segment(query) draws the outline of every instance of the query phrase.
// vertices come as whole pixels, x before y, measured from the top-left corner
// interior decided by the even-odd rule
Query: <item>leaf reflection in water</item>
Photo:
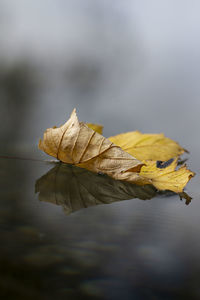
[[[144,200],[150,199],[156,195],[156,190],[152,185],[140,186],[126,182],[114,180],[106,175],[97,174],[81,168],[62,163],[57,163],[52,169],[36,181],[35,188],[35,192],[39,193],[38,197],[40,201],[44,201],[63,206],[65,214],[69,214],[80,209],[101,204],[108,204],[113,202],[137,198]]]

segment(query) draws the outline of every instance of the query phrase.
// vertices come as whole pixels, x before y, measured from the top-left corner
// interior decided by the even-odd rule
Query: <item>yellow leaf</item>
[[[183,189],[187,183],[195,174],[189,170],[187,169],[185,165],[176,170],[177,164],[177,159],[169,159],[171,160],[165,162],[157,161],[158,162],[152,161],[144,161],[145,165],[145,166],[142,167],[140,172],[140,176],[144,178],[144,183],[146,183],[146,179],[152,180],[151,181],[151,183],[159,190],[170,190],[174,192],[179,193],[183,192]],[[143,184],[142,179],[141,180],[140,184]]]
[[[43,139],[39,141],[39,148],[48,154],[63,162],[75,165],[89,170],[98,173],[98,172],[107,174],[117,180],[123,180],[140,185],[153,184],[158,190],[170,190],[178,193],[182,192],[184,187],[194,174],[184,166],[176,170],[178,160],[171,157],[177,157],[185,151],[179,144],[161,134],[142,134],[138,131],[126,133],[107,139],[97,132],[102,130],[102,125],[86,124],[78,120],[75,109],[68,120],[65,124],[58,128],[55,126],[46,130]]]
[[[165,137],[164,134],[143,134],[138,131],[132,131],[134,132],[129,132],[110,137],[109,140],[119,146],[125,151],[140,160],[152,160],[156,161],[157,160],[166,161],[173,157],[177,157],[184,153],[185,150],[177,143],[170,139]]]
[[[58,128],[56,127],[47,129],[44,134],[43,140],[39,140],[39,149],[63,162],[73,164],[95,172],[101,172],[109,175],[120,180],[120,175],[128,171],[131,173],[135,172],[139,172],[143,164],[118,146],[114,145],[112,142],[90,128],[84,123],[78,121],[75,109],[71,115],[70,119],[65,124]]]
[[[103,130],[103,126],[98,124],[88,123],[86,123],[87,126],[93,130],[100,134],[102,134]]]

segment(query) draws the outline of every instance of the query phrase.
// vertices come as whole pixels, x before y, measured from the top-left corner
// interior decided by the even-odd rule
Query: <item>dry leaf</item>
[[[134,182],[137,184],[142,185],[151,184],[159,190],[168,190],[172,191],[176,193],[182,193],[184,188],[188,182],[195,174],[191,171],[187,169],[185,165],[176,170],[177,164],[177,159],[171,159],[165,162],[159,161],[153,161],[147,160],[143,161],[144,165],[141,169],[139,175],[135,178],[128,172],[121,175],[121,180],[125,180],[129,182]]]
[[[110,141],[121,147],[122,149],[135,157],[140,160],[151,160],[158,161],[156,160],[166,161],[174,157],[177,157],[184,153],[185,149],[182,148],[179,144],[174,141],[170,139],[165,137],[164,134],[143,134],[138,131],[132,131],[134,132],[129,132],[110,137]]]
[[[63,207],[65,213],[69,214],[80,209],[101,204],[109,204],[113,202],[137,198],[143,200],[150,199],[156,195],[156,189],[152,186],[148,185],[144,186],[140,186],[123,181],[117,181],[105,175],[103,176],[78,167],[61,163],[57,163],[54,167],[39,179],[36,181],[35,188],[35,192],[38,193],[39,200],[49,202]]]
[[[146,179],[150,179],[152,184],[159,190],[170,190],[176,193],[180,193],[184,191],[183,190],[188,181],[194,176],[194,173],[187,169],[185,165],[176,170],[177,164],[177,159],[169,159],[171,160],[165,162],[157,161],[158,162],[150,161],[144,161],[145,165],[146,166],[143,166],[140,172],[140,176],[144,178],[144,183],[141,180],[140,184],[144,184],[146,183]]]
[[[185,149],[182,148],[179,144],[172,140],[166,137],[162,134],[143,134],[137,131],[129,132],[108,138],[113,142],[121,147],[125,151],[133,155],[138,159],[142,160],[145,165],[143,166],[137,179],[137,184],[152,184],[159,190],[169,190],[173,191],[177,193],[181,193],[188,182],[195,174],[187,169],[185,165],[180,168],[176,171],[177,163],[177,159],[173,159],[173,157],[177,157],[184,153]],[[123,175],[124,179],[128,181],[132,181],[131,175],[127,173]]]
[[[95,172],[102,172],[120,180],[120,174],[129,171],[130,173],[139,172],[143,164],[132,156],[95,131],[90,128],[83,122],[79,122],[75,110],[74,110],[71,115],[70,119],[65,124],[58,128],[56,127],[50,128],[45,131],[43,139],[39,141],[39,149],[56,158],[63,162],[73,164]]]
[[[121,134],[107,139],[97,132],[102,132],[103,126],[94,124],[87,124],[78,121],[75,109],[71,115],[70,119],[63,125],[59,128],[55,127],[46,130],[43,139],[39,143],[39,148],[48,154],[55,157],[61,161],[75,165],[96,172],[104,173],[118,180],[123,180],[142,185],[151,184],[160,190],[170,190],[180,194],[184,187],[194,174],[184,166],[176,170],[177,164],[177,158],[173,160],[173,157],[178,157],[186,151],[177,143],[161,134],[142,134],[137,131]]]

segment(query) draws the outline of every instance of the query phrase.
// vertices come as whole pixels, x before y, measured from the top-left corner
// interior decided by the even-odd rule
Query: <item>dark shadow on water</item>
[[[57,163],[52,169],[36,181],[35,188],[35,192],[40,194],[38,196],[40,201],[44,201],[63,206],[64,213],[69,214],[80,209],[101,204],[108,204],[113,202],[137,198],[144,200],[150,199],[156,195],[156,189],[152,186],[139,186],[121,181],[117,181],[105,175],[96,174],[81,168],[61,163]]]
[[[98,174],[70,165],[61,163],[57,163],[52,169],[36,181],[35,187],[35,191],[38,195],[39,200],[49,202],[63,207],[65,214],[69,214],[80,209],[101,204],[109,204],[117,201],[121,201],[136,198],[143,200],[150,200],[158,194],[160,195],[152,185],[140,186],[122,181],[115,180],[105,175]],[[174,195],[174,193],[165,191],[161,194],[168,196]],[[189,205],[188,201],[192,199],[189,196],[185,203]],[[181,198],[185,198],[183,192]]]

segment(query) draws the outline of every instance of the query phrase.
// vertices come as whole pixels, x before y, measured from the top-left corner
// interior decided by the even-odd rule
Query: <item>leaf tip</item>
[[[76,108],[74,108],[71,114],[71,116],[76,115]]]

